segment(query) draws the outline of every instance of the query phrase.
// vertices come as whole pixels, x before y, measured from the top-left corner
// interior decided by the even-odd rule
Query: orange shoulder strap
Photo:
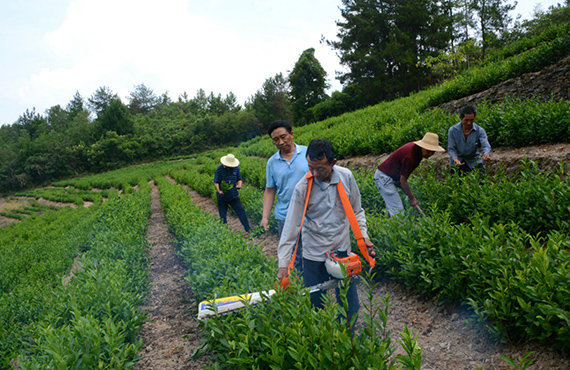
[[[370,256],[355,215],[354,211],[341,181],[338,182],[337,188],[346,214],[357,242],[357,244],[363,256],[373,269],[375,265],[375,260]],[[293,268],[302,228],[305,217],[313,182],[313,176],[310,171],[304,176],[308,179],[307,190],[301,224],[294,251],[291,258],[288,268],[290,275]]]
[[[349,200],[343,185],[341,181],[338,182],[337,188],[346,214],[357,242],[359,248],[362,255],[373,269],[375,265],[375,261],[369,254],[368,249],[365,244],[363,236],[359,225],[357,221],[356,216],[352,207]]]
[[[294,266],[297,250],[301,235],[301,232],[305,217],[309,199],[311,192],[313,181],[313,176],[311,172],[309,172],[304,176],[308,179],[307,186],[307,190],[305,199],[304,208],[297,240],[293,254],[292,254],[290,262],[288,266],[289,276],[291,276],[291,273]]]

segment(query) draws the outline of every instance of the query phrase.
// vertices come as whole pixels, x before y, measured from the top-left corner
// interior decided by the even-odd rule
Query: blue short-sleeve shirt
[[[274,215],[277,220],[285,220],[290,201],[295,187],[299,180],[305,176],[308,171],[308,164],[306,158],[306,153],[307,147],[295,144],[295,151],[290,161],[288,161],[281,157],[280,152],[275,153],[267,162],[266,173],[266,188],[278,188],[276,193],[278,199],[274,211]]]

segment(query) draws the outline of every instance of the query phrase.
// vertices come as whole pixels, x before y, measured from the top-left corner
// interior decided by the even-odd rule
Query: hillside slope
[[[492,104],[500,102],[507,98],[514,98],[523,99],[533,97],[539,97],[543,100],[547,100],[553,98],[556,100],[570,100],[570,55],[555,64],[545,68],[537,72],[526,73],[519,77],[510,79],[481,92],[459,99],[438,105],[438,108],[454,113],[458,112],[460,108],[466,105],[476,105],[484,101]]]
[[[560,144],[549,144],[519,148],[501,147],[492,149],[491,161],[485,164],[487,173],[492,174],[504,167],[508,173],[513,173],[520,169],[520,161],[525,158],[536,162],[538,166],[541,170],[546,171],[558,167],[560,162],[565,161],[564,168],[566,174],[570,174],[570,143],[564,143]],[[338,161],[339,165],[351,168],[357,171],[374,171],[378,164],[389,157],[389,152],[381,155],[372,155],[347,158]],[[429,160],[435,167],[440,172],[449,165],[449,157],[447,153],[435,153]]]

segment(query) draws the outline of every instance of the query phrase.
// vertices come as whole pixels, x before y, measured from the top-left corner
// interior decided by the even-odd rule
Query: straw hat
[[[432,151],[444,152],[446,150],[440,146],[439,145],[439,139],[437,134],[429,132],[428,131],[420,141],[415,141],[414,143],[423,148],[427,150]]]
[[[236,167],[239,165],[239,161],[233,154],[229,154],[220,158],[220,160],[222,164],[228,167]]]

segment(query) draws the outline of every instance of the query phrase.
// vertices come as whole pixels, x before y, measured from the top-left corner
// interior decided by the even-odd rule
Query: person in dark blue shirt
[[[227,224],[227,213],[228,205],[232,207],[242,224],[247,233],[251,231],[244,207],[241,202],[238,191],[242,185],[241,175],[239,169],[239,160],[233,154],[229,154],[220,158],[222,164],[216,169],[214,177],[214,183],[217,193],[217,199],[219,215],[223,222]]]

